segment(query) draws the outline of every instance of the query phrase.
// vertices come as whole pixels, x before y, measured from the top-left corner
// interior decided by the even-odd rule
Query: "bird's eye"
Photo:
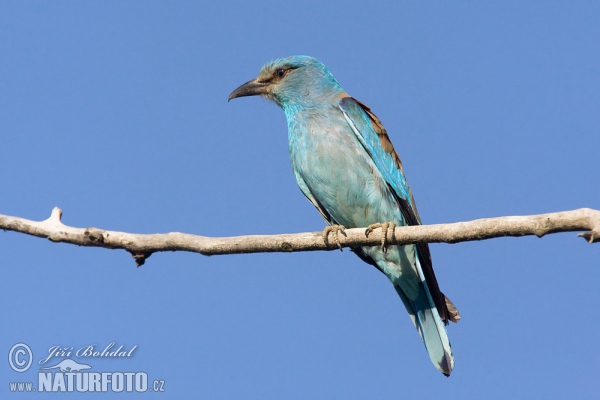
[[[285,73],[285,70],[283,69],[278,69],[277,72],[277,76],[279,77],[283,77]]]

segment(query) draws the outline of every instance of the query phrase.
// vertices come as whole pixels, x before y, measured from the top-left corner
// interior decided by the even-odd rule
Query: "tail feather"
[[[449,376],[454,366],[454,361],[451,346],[443,323],[435,307],[426,296],[425,290],[421,291],[415,302],[407,298],[400,286],[394,285],[395,288],[406,308],[410,317],[422,338],[431,361],[437,369],[441,371],[444,375]]]
[[[414,301],[408,298],[402,289],[399,285],[394,285],[395,288],[406,308],[425,345],[431,361],[437,369],[441,371],[444,375],[449,376],[454,366],[454,361],[450,342],[445,328],[444,323],[439,314],[429,290],[427,283],[423,275],[419,260],[416,258],[416,265],[420,280],[418,297]],[[455,313],[454,318],[450,319],[454,322],[461,317],[452,303],[446,297],[446,302],[450,302]]]

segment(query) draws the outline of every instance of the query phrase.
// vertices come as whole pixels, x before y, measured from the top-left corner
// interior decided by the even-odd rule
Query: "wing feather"
[[[385,128],[377,116],[373,113],[369,107],[355,99],[348,96],[339,99],[339,107],[359,140],[372,159],[390,188],[400,208],[404,222],[408,225],[420,225],[421,221],[417,211],[413,196],[405,177],[401,160],[393,146]],[[449,321],[455,322],[461,317],[451,301],[446,298],[439,288],[432,265],[428,243],[420,243],[416,245],[421,268],[437,310],[445,324]]]

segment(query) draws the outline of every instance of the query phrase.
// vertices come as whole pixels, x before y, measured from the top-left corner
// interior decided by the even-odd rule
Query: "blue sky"
[[[0,213],[36,220],[46,219],[55,205],[63,208],[65,225],[145,233],[177,231],[210,236],[320,231],[325,223],[297,188],[289,162],[285,114],[274,105],[254,97],[226,103],[230,91],[255,76],[265,61],[294,54],[309,54],[324,62],[348,93],[370,106],[384,123],[402,160],[424,223],[442,223],[505,215],[522,215],[600,206],[600,188],[595,171],[600,143],[600,6],[592,2],[427,2],[327,2],[6,2],[0,6]],[[460,310],[464,319],[448,328],[457,364],[450,379],[435,371],[396,293],[383,276],[347,251],[205,257],[186,253],[155,254],[138,270],[126,251],[78,247],[0,231],[0,353],[6,355],[16,342],[31,346],[35,365],[24,373],[13,372],[8,362],[0,363],[0,397],[10,397],[9,382],[37,381],[38,363],[52,346],[79,348],[93,344],[103,348],[110,343],[136,349],[129,359],[74,359],[91,364],[95,371],[140,371],[165,382],[166,393],[113,393],[107,397],[328,399],[401,398],[588,398],[597,394],[600,283],[600,246],[587,244],[573,233],[537,238],[503,238],[483,242],[430,246],[440,286]]]

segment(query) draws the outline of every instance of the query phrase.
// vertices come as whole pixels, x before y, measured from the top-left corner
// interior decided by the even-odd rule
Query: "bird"
[[[364,246],[350,249],[365,262],[374,266],[386,276],[394,287],[424,343],[432,364],[447,377],[455,366],[452,350],[445,326],[450,322],[458,322],[460,314],[454,305],[440,290],[433,268],[428,244],[387,245],[387,231],[397,226],[420,225],[421,221],[399,157],[383,124],[368,106],[347,94],[324,64],[311,56],[298,55],[278,59],[267,63],[260,69],[258,77],[241,85],[230,94],[228,101],[237,98],[257,95],[274,102],[283,109],[287,120],[290,159],[296,180],[301,191],[316,208],[327,223],[323,236],[327,243],[329,234],[333,233],[335,241],[339,244],[338,235],[344,233],[344,229],[367,227],[366,235],[376,228],[382,228],[383,240],[381,246]]]

